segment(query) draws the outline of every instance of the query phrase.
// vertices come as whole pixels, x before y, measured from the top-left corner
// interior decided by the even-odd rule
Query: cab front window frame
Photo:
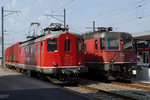
[[[58,40],[56,39],[51,39],[47,40],[47,51],[50,52],[57,52],[58,50]]]
[[[112,51],[116,51],[120,50],[120,39],[118,38],[100,38],[100,50],[105,50]],[[117,42],[117,46],[116,44]],[[114,44],[114,42],[115,42],[115,43]],[[108,43],[109,43],[109,44],[108,45]]]

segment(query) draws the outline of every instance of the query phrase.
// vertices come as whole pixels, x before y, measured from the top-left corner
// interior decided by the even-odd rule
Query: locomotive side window
[[[68,51],[70,51],[70,40],[66,40],[65,43],[65,49],[66,53]]]
[[[99,41],[95,40],[95,50],[97,50],[98,46],[98,42]]]
[[[39,45],[36,45],[36,52],[39,53]]]
[[[119,39],[117,38],[107,38],[108,51],[109,50],[119,50]]]
[[[29,50],[30,54],[33,54],[33,47],[31,46],[30,45]]]
[[[79,52],[83,52],[83,41],[81,40],[77,40],[77,51]]]
[[[23,53],[23,48],[21,48],[21,56]]]
[[[106,48],[106,39],[105,38],[101,38],[100,40],[100,44],[101,50],[105,50]]]
[[[85,42],[84,47],[84,51],[87,52],[87,44]]]
[[[47,43],[47,51],[51,52],[56,51],[58,50],[57,45],[57,40],[48,40]]]
[[[123,49],[126,50],[132,50],[132,39],[128,39],[130,38],[126,39],[127,38],[124,39],[123,40]]]
[[[25,50],[25,54],[29,53],[28,52],[28,48],[26,46]]]
[[[33,45],[31,48],[31,54],[33,54]]]

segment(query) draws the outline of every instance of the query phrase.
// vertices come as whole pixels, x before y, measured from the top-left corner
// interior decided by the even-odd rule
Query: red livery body
[[[10,48],[7,48],[5,51],[5,61],[10,61]]]
[[[17,42],[17,43],[9,47],[5,50],[5,61],[12,62],[18,62],[19,60],[19,46],[21,42]]]
[[[84,66],[84,59],[83,42],[83,37],[80,35],[74,33],[64,32],[54,32],[56,33],[51,33],[45,34],[35,38],[33,38],[24,42],[19,42],[10,47],[5,50],[5,57],[6,65],[9,65],[10,62],[17,62],[17,65],[13,67],[17,68],[16,69],[29,71],[32,72],[47,74],[52,75],[57,74],[61,75],[61,74],[65,75],[75,74],[86,72],[87,72],[87,68],[85,67]]]
[[[23,42],[20,46],[20,55],[19,64],[20,66],[23,65],[34,67],[41,67],[43,70],[44,71],[46,67],[46,70],[51,70],[49,73],[55,69],[60,68],[65,68],[70,67],[74,68],[79,67],[83,67],[84,65],[83,56],[84,54],[82,49],[82,51],[78,52],[77,49],[77,41],[81,41],[83,44],[83,40],[82,37],[79,37],[78,39],[77,35],[75,35],[68,33],[54,33],[50,34],[45,35],[47,36],[40,37],[34,40]],[[34,43],[29,44],[31,43],[29,42],[34,42]],[[76,55],[80,55],[79,57]],[[38,42],[35,42],[36,40]],[[38,41],[41,40],[43,41]],[[83,47],[81,48],[83,49]]]

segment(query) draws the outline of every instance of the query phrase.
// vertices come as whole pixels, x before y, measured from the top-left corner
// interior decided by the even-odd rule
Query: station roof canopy
[[[133,37],[133,39],[139,41],[137,40],[149,41],[150,41],[150,35],[145,35],[141,36]]]

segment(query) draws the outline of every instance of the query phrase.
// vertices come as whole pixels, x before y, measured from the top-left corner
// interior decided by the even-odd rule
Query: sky
[[[92,27],[92,22],[95,21],[96,25],[96,27],[113,27],[113,31],[129,32],[130,33],[134,36],[146,35],[150,34],[150,0],[0,0],[0,7],[4,7],[5,12],[3,13],[6,15],[10,13],[5,11],[7,10],[16,11],[20,11],[22,12],[14,13],[4,17],[4,29],[5,33],[4,37],[5,43],[5,48],[17,42],[21,41],[25,41],[27,36],[29,32],[31,22],[38,22],[42,25],[38,28],[38,34],[40,34],[41,30],[46,27],[50,25],[50,23],[61,23],[61,22],[53,18],[44,16],[47,14],[56,15],[63,15],[63,10],[66,9],[66,24],[69,25],[69,31],[71,32],[75,32],[81,34],[86,33],[84,32],[92,31],[92,29],[87,27]],[[62,20],[63,20],[63,17],[57,17]],[[1,32],[1,24],[0,25],[0,34]],[[1,23],[1,19],[0,22]]]

